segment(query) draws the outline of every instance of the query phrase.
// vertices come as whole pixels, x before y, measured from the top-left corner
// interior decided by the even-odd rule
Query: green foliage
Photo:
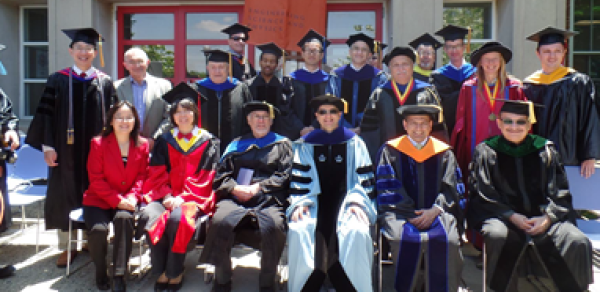
[[[150,60],[154,62],[158,62],[162,63],[162,71],[163,75],[162,77],[166,78],[170,78],[174,77],[174,52],[168,48],[164,45],[141,45],[140,48],[146,52]]]

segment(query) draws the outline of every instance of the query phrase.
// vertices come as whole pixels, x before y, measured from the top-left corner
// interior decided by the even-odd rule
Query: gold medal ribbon
[[[492,113],[494,109],[495,99],[497,98],[498,90],[498,88],[501,86],[495,86],[493,93],[494,94],[492,94],[488,85],[487,86],[487,82],[484,82],[485,93],[484,91],[484,93],[490,104],[491,109]]]
[[[395,81],[391,80],[393,90],[400,104],[400,105],[404,105],[404,103],[407,97],[410,93],[411,92],[414,85],[414,81],[412,77],[407,85],[407,86],[405,91],[403,95],[398,88]]]

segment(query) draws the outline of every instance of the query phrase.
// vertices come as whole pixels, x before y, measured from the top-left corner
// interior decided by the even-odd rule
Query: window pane
[[[24,73],[25,78],[47,78],[49,74],[49,70],[48,68],[49,64],[48,59],[48,46],[25,46],[24,50],[25,58],[24,63],[25,75]]]
[[[41,98],[43,91],[45,87],[45,83],[25,83],[25,116],[33,116],[35,113],[37,107]]]
[[[46,8],[29,8],[24,10],[24,17],[23,21],[24,25],[24,41],[29,42],[48,42],[48,14]]]
[[[166,40],[174,38],[174,14],[125,14],[123,27],[124,29],[124,37],[128,40]]]
[[[595,0],[595,4],[592,10],[593,24],[591,34],[593,36],[592,43],[592,50],[599,51],[600,51],[600,1],[596,0]]]
[[[484,3],[444,3],[444,12],[443,10],[444,25],[451,24],[464,27],[470,26],[472,29],[472,39],[492,39],[492,2],[486,2]]]
[[[327,47],[326,64],[329,68],[335,69],[343,65],[350,63],[349,50],[348,46],[345,44],[334,44],[336,45],[331,45]]]
[[[220,49],[225,51],[229,50],[227,45],[187,45],[186,48],[186,78],[206,78],[206,58],[202,50],[209,49]]]
[[[574,26],[574,30],[580,33],[574,37],[574,50],[586,51],[591,50],[591,39],[592,27],[595,25],[592,25],[591,13],[590,0],[575,0],[574,3],[573,16]]]
[[[137,46],[137,45],[133,47],[138,47],[146,52],[151,62],[148,71],[151,75],[164,78],[174,78],[174,45],[143,45]],[[125,46],[123,51],[126,51],[133,46]],[[129,72],[125,71],[125,76],[129,76]]]
[[[347,39],[351,35],[361,32],[371,37],[375,37],[376,28],[375,11],[335,11],[333,12],[328,12],[327,37],[330,39]]]
[[[188,13],[186,17],[186,31],[187,39],[226,39],[227,35],[221,32],[222,29],[238,21],[238,17],[237,13]]]

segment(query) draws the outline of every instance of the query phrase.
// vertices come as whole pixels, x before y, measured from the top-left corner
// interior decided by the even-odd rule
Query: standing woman
[[[451,144],[455,151],[459,165],[463,173],[466,174],[471,160],[474,147],[485,139],[501,134],[496,122],[503,103],[494,101],[497,99],[525,100],[520,81],[514,77],[508,75],[506,71],[506,65],[512,58],[512,51],[498,42],[488,42],[471,54],[470,62],[476,66],[475,78],[464,83],[461,89],[457,105],[456,122],[451,138]]]
[[[194,236],[197,229],[197,223],[202,216],[213,214],[215,207],[215,196],[212,186],[219,157],[219,139],[197,126],[199,118],[198,107],[195,102],[199,97],[198,93],[185,83],[181,83],[162,97],[172,104],[169,113],[171,122],[175,127],[158,138],[153,150],[147,179],[143,189],[143,200],[148,204],[141,215],[141,222],[147,222],[144,227],[148,234],[151,250],[151,261],[154,273],[159,274],[154,291],[178,291],[183,284],[184,261],[188,245]]]
[[[96,267],[96,284],[99,290],[106,290],[110,288],[107,272],[106,254],[108,245],[107,238],[110,222],[113,222],[115,235],[112,260],[113,264],[113,291],[126,291],[124,276],[127,270],[127,264],[132,248],[132,241],[134,229],[134,213],[141,197],[141,190],[146,176],[149,154],[149,146],[148,141],[139,135],[140,123],[137,111],[129,101],[120,101],[115,105],[111,107],[107,116],[107,124],[101,135],[92,139],[87,164],[88,176],[90,184],[83,196],[83,214],[88,233],[88,244],[90,253]]]

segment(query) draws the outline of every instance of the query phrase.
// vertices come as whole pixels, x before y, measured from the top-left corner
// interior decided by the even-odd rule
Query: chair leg
[[[40,207],[38,210],[37,217],[37,221],[36,238],[36,255],[39,251],[39,246],[40,228],[40,210],[42,207],[43,206],[41,200],[40,202]]]
[[[482,252],[483,253],[482,257],[483,265],[482,270],[483,268],[482,275],[482,291],[485,292],[487,291],[487,286],[486,282],[487,274],[486,275],[487,267],[487,262],[486,247],[484,242]]]
[[[25,226],[25,205],[22,205],[21,208],[21,230],[25,230],[23,229],[27,226]]]
[[[70,273],[71,252],[71,248],[72,230],[72,222],[69,218],[69,230],[67,246],[67,252],[68,250],[67,258],[68,256],[67,262],[66,277],[68,277]]]
[[[377,282],[378,280],[377,286],[378,290],[376,291],[380,292],[383,291],[382,288],[382,282],[383,272],[382,265],[383,265],[382,261],[383,253],[382,255],[383,247],[383,243],[381,230],[377,227],[378,228],[377,235],[378,247],[379,249],[377,265],[378,273]]]

